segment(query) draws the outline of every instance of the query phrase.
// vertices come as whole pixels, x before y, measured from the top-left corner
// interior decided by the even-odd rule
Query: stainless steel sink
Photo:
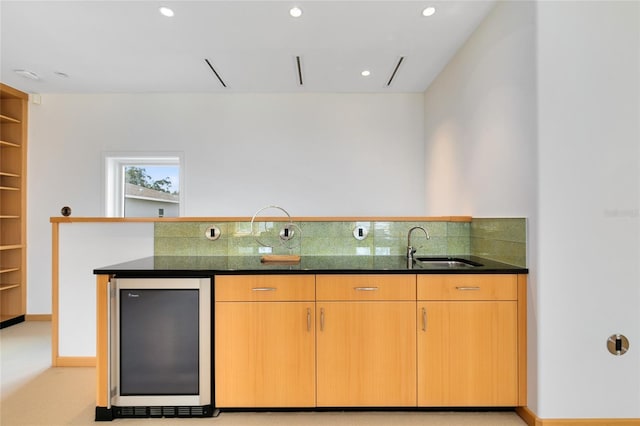
[[[482,264],[465,259],[457,258],[431,257],[417,257],[415,259],[416,263],[424,267],[441,268],[471,268],[480,266],[484,266]]]

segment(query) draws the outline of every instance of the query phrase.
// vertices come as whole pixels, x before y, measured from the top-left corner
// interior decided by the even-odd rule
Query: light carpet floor
[[[95,368],[51,367],[50,330],[51,324],[47,322],[27,322],[0,330],[0,426],[31,426],[85,425],[110,424],[94,422],[95,398]],[[216,418],[170,419],[116,419],[111,424],[124,426],[151,425],[174,425],[178,426],[199,425],[240,426],[268,426],[279,425],[316,426],[320,425],[345,426],[527,426],[514,412],[421,412],[417,411],[385,412],[366,412],[224,412]]]

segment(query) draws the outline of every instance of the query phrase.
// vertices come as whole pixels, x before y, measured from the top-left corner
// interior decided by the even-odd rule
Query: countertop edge
[[[196,266],[190,264],[195,259],[190,257],[158,257],[153,256],[119,264],[93,269],[93,275],[113,275],[121,277],[157,278],[164,277],[207,277],[215,275],[288,275],[295,274],[302,275],[319,274],[334,275],[338,274],[351,275],[386,274],[528,274],[528,268],[520,267],[473,256],[467,257],[484,265],[471,268],[460,268],[424,267],[416,265],[409,268],[406,259],[397,256],[387,257],[369,260],[372,264],[345,266],[338,261],[344,262],[345,256],[321,259],[327,264],[321,266],[313,265],[295,264],[262,264],[254,258],[234,259],[240,264],[231,266],[227,263],[222,263],[226,258],[222,257],[214,259],[208,264],[205,258],[195,260],[204,262]],[[356,256],[352,260],[362,262],[368,259]],[[242,260],[249,263],[242,265]],[[315,262],[321,262],[316,257]]]

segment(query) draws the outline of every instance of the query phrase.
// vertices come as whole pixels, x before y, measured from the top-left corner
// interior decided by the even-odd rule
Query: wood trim
[[[634,418],[620,419],[612,418],[610,419],[538,419],[536,425],[537,426],[636,426],[640,425],[640,418]]]
[[[527,275],[521,274],[517,274],[517,301],[518,343],[518,405],[522,407],[527,405],[527,329]]]
[[[533,412],[529,408],[525,406],[517,407],[515,409],[516,414],[529,426],[539,426],[539,423],[536,422],[539,420]]]
[[[59,299],[59,223],[52,223],[52,330],[51,334],[52,338],[51,346],[52,350],[52,366],[58,366],[57,364],[59,349],[59,305],[58,307]]]
[[[20,210],[21,216],[21,243],[23,247],[21,251],[21,263],[22,297],[21,312],[26,314],[27,310],[28,283],[27,242],[27,212],[28,176],[28,163],[27,159],[28,155],[29,128],[28,124],[29,106],[29,94],[23,93],[26,98],[21,104],[22,113],[21,111],[21,148],[22,152],[21,157],[21,196],[21,206]]]
[[[124,223],[155,222],[250,222],[253,217],[193,217],[159,218],[152,217],[146,218],[95,217],[50,217],[50,223],[94,222],[99,223],[121,222]],[[472,216],[460,216],[398,217],[374,216],[372,217],[292,217],[291,220],[305,222],[342,222],[380,221],[399,222],[414,221],[418,222],[422,221],[429,222],[472,222]],[[287,217],[263,217],[260,221],[289,221]]]
[[[56,361],[56,367],[96,367],[96,357],[58,357]]]
[[[14,88],[3,83],[0,83],[0,91],[4,92],[14,98],[22,99],[23,100],[28,101],[29,97],[28,94],[18,90]],[[3,98],[8,98],[5,96],[3,96]]]
[[[636,426],[640,425],[640,418],[608,419],[596,419],[592,418],[586,419],[541,419],[537,417],[535,413],[531,411],[528,407],[516,407],[515,412],[528,426]]]
[[[25,320],[28,321],[51,321],[52,319],[52,315],[50,314],[29,314],[25,315]]]
[[[96,366],[96,406],[105,407],[109,405],[109,370],[108,366],[109,358],[108,335],[109,329],[108,296],[108,286],[111,275],[96,275],[96,309],[97,314],[96,319],[96,360],[94,365]]]

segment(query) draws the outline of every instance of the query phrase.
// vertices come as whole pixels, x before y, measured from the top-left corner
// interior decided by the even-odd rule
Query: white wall
[[[509,2],[498,5],[449,63],[425,93],[425,169],[426,207],[428,215],[466,214],[478,217],[529,216],[534,210],[535,198],[530,195],[535,192],[536,145],[535,94],[535,34],[534,5],[529,2]]]
[[[470,214],[474,216],[521,215],[528,217],[529,315],[529,406],[540,418],[640,418],[640,351],[634,349],[640,342],[640,2],[501,2],[481,25],[425,94],[425,165],[427,214]],[[606,351],[606,338],[616,332],[625,334],[631,341],[631,352],[616,358]]]
[[[106,152],[149,151],[180,151],[184,152],[185,216],[251,216],[264,205],[279,204],[295,216],[423,215],[424,211],[423,142],[423,100],[421,94],[262,94],[258,95],[164,94],[140,94],[62,95],[42,95],[42,105],[30,105],[28,220],[28,314],[51,313],[50,236],[49,216],[58,216],[62,206],[70,205],[74,216],[103,216],[101,153]]]
[[[545,2],[537,4],[538,26],[537,42],[538,72],[539,161],[538,264],[539,303],[539,399],[538,414],[543,417],[640,418],[640,37],[640,2]],[[629,338],[631,350],[625,356],[615,357],[606,352],[606,338],[613,333],[623,333]]]

